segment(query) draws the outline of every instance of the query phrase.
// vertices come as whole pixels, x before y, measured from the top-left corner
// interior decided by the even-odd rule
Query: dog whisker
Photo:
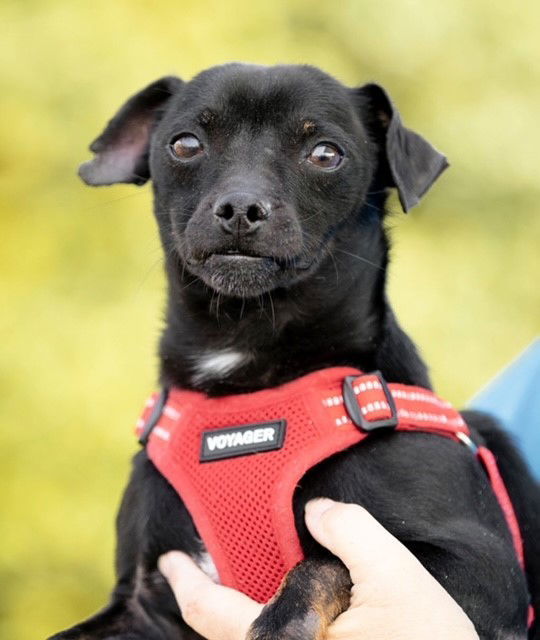
[[[272,291],[268,292],[270,306],[271,310],[272,318],[272,329],[275,334],[276,327],[276,323],[275,310],[273,301],[272,296]]]
[[[362,256],[354,254],[350,252],[343,250],[344,249],[335,248],[334,250],[338,252],[342,253],[357,259],[379,270],[384,271],[383,267],[377,264]]]
[[[145,191],[139,191],[121,196],[101,202],[84,207],[81,208],[81,212],[86,212],[110,205],[114,204],[121,201],[137,197],[145,194]]]
[[[335,275],[336,278],[335,281],[336,286],[340,285],[339,284],[339,272],[334,253],[334,250],[331,248],[328,249],[328,254],[332,261],[334,267]]]
[[[193,277],[193,279],[183,286],[182,287],[183,292],[199,280],[199,278],[195,277]]]
[[[158,265],[162,265],[164,261],[163,256],[161,256],[154,261],[146,271],[142,277],[135,292],[139,293],[146,282],[150,276],[155,270]]]

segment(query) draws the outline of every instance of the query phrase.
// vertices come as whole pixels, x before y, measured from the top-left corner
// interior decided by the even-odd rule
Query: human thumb
[[[305,513],[306,524],[310,532],[317,541],[342,560],[349,570],[353,584],[369,584],[371,592],[378,585],[386,591],[402,590],[401,581],[396,581],[396,575],[407,575],[413,581],[424,576],[425,570],[417,559],[393,536],[360,505],[339,503],[326,498],[311,500],[306,506]]]

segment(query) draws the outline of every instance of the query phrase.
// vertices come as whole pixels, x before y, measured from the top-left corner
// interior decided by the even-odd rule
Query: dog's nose
[[[255,231],[269,216],[271,211],[271,207],[270,203],[264,201],[253,194],[245,192],[237,192],[224,195],[216,201],[213,212],[225,232],[230,233],[237,233],[240,235],[246,235]]]

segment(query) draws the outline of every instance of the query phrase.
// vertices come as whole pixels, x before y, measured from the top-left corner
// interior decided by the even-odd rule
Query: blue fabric
[[[515,441],[527,459],[534,474],[540,479],[540,338],[538,338],[519,356],[512,362],[470,401],[470,408],[481,410],[494,415],[513,436]]]

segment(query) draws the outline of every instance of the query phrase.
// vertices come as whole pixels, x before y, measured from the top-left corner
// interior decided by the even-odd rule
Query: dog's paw
[[[342,563],[334,560],[307,559],[298,564],[287,574],[274,598],[265,606],[248,631],[247,640],[320,640],[325,637],[328,627],[349,605],[351,584],[349,572]]]
[[[273,606],[263,609],[261,614],[252,624],[247,635],[247,640],[317,640],[323,637],[326,631],[329,622],[313,609],[310,609],[306,612],[289,615],[285,620]]]

